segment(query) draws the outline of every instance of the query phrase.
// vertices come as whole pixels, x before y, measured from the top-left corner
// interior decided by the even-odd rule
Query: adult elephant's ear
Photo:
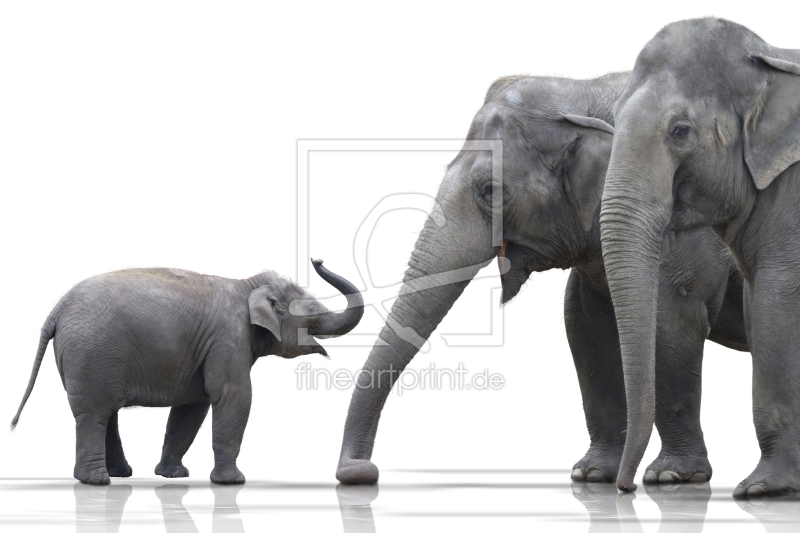
[[[596,212],[601,202],[605,177],[610,157],[614,131],[613,126],[598,118],[568,114],[561,117],[579,128],[579,135],[568,148],[559,170],[563,175],[565,190],[579,217],[583,229],[588,232],[593,226]]]
[[[744,154],[745,160],[758,189],[762,190],[790,166],[800,160],[800,64],[759,54],[752,54],[751,57],[760,62],[767,70],[769,78],[750,106],[744,121]]]
[[[282,340],[280,330],[281,320],[275,308],[277,300],[271,287],[266,285],[253,290],[250,294],[248,299],[250,319],[251,324],[260,326],[270,331],[276,338],[279,342]]]

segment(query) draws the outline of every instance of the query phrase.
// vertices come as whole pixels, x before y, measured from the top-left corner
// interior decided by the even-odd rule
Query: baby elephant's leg
[[[194,440],[208,412],[210,405],[208,401],[199,402],[172,407],[168,419],[161,460],[155,469],[155,474],[170,478],[183,477],[189,477],[189,471],[182,463],[182,459]]]
[[[76,426],[76,461],[74,471],[74,477],[83,483],[98,484],[109,484],[110,478],[106,466],[106,438],[108,422],[111,414],[107,412],[88,411],[75,414]]]
[[[213,404],[212,417],[213,448],[215,457],[215,466],[210,477],[214,483],[245,483],[245,476],[238,468],[236,463],[249,414],[251,402],[251,396],[248,390],[246,394],[240,394],[235,397],[224,398]]]
[[[108,420],[106,432],[106,467],[110,477],[130,477],[132,474],[132,470],[125,457],[118,428],[118,412],[115,412]]]
[[[126,353],[109,353],[104,343],[93,338],[91,328],[83,332],[89,339],[79,343],[70,333],[78,329],[64,327],[56,349],[56,356],[63,371],[62,378],[76,425],[76,458],[73,476],[81,482],[98,485],[110,483],[110,478],[107,463],[107,457],[114,468],[115,475],[119,473],[118,468],[126,465],[117,426],[117,411],[125,405],[127,384],[124,379],[125,370],[120,361],[125,360]],[[111,445],[107,456],[107,441]],[[69,347],[65,353],[63,346]]]
[[[212,441],[215,458],[215,466],[210,476],[212,482],[229,484],[245,482],[245,476],[237,467],[236,463],[250,411],[252,396],[249,374],[250,354],[245,352],[237,359],[208,356],[204,365],[204,375],[206,391],[211,401],[212,409]]]

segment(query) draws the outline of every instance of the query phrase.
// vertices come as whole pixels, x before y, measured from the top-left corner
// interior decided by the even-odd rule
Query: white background
[[[4,3],[0,12],[0,152],[3,304],[0,308],[3,353],[0,417],[10,422],[27,383],[42,323],[58,299],[74,284],[95,274],[128,267],[171,266],[242,279],[267,268],[295,277],[295,168],[297,139],[463,139],[490,83],[499,76],[519,73],[587,77],[630,68],[638,51],[661,26],[673,20],[711,14],[743,22],[775,46],[799,47],[795,18],[768,2],[736,8],[731,2],[644,3],[494,2],[405,2],[391,6],[372,3],[44,2]],[[434,335],[430,352],[418,356],[412,367],[465,365],[470,371],[503,373],[507,383],[502,391],[410,391],[390,399],[384,412],[373,459],[382,469],[382,480],[392,480],[392,469],[477,468],[564,469],[564,477],[588,447],[579,391],[563,327],[562,301],[567,272],[535,274],[519,297],[505,309],[505,342],[501,347],[447,347],[438,333],[488,332],[497,277],[472,284]],[[333,480],[351,390],[297,390],[295,368],[304,360],[316,368],[360,368],[371,348],[330,345],[331,362],[314,355],[289,362],[269,356],[253,368],[254,402],[239,462],[248,479]],[[401,153],[313,153],[310,162],[310,251],[330,268],[360,284],[353,259],[353,237],[360,222],[384,196],[404,191],[434,195],[453,152]],[[708,343],[704,365],[703,425],[714,471],[713,487],[733,487],[755,467],[759,453],[751,420],[751,357]],[[15,433],[0,435],[0,477],[69,477],[73,471],[74,423],[49,347],[34,390]],[[404,210],[383,216],[369,245],[370,269],[378,286],[399,282],[425,214]],[[135,476],[150,477],[159,458],[167,409],[125,409],[120,415],[123,443]],[[185,459],[194,479],[206,479],[212,467],[209,419]],[[371,310],[355,333],[376,333],[382,322]],[[322,297],[336,292],[312,274],[310,290]],[[643,466],[655,457],[659,444],[655,434]]]

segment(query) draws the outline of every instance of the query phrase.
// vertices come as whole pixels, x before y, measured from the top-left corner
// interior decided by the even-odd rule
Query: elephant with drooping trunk
[[[663,28],[639,53],[630,81],[615,107],[616,128],[601,209],[602,250],[617,318],[628,403],[627,439],[618,480],[620,490],[635,490],[634,477],[657,417],[657,310],[660,304],[659,281],[663,275],[665,235],[697,228],[712,227],[731,250],[743,275],[745,322],[753,357],[753,416],[762,456],[755,470],[734,490],[734,497],[800,492],[800,207],[800,51],[773,47],[744,26],[722,19],[706,18],[676,22]]]
[[[477,271],[497,257],[501,270],[503,304],[515,297],[532,272],[572,268],[566,291],[564,308],[568,339],[576,367],[591,443],[588,453],[573,466],[573,480],[614,481],[625,441],[626,409],[623,373],[615,320],[601,255],[599,208],[614,129],[611,107],[628,82],[629,73],[618,73],[591,80],[536,77],[504,77],[493,84],[468,133],[468,141],[502,141],[502,167],[493,169],[492,151],[463,149],[449,166],[436,198],[436,209],[423,228],[411,257],[400,294],[360,375],[349,408],[336,478],[345,483],[370,483],[378,480],[378,468],[370,461],[381,411],[394,382],[450,309]],[[664,379],[659,381],[659,428],[665,445],[647,473],[651,482],[703,481],[712,477],[699,420],[701,359],[705,337],[739,350],[748,349],[742,322],[740,279],[722,242],[708,229],[672,235],[660,285],[663,296],[659,310],[665,317],[659,337],[659,366]],[[497,219],[502,220],[502,236],[492,233],[498,228]]]
[[[82,281],[61,298],[44,323],[29,385],[11,425],[13,430],[32,391],[48,343],[53,339],[56,363],[76,422],[76,456],[74,477],[84,483],[108,484],[111,477],[130,477],[133,472],[124,454],[118,427],[118,410],[130,406],[171,407],[160,461],[154,472],[165,477],[187,477],[190,471],[181,463],[207,414],[212,409],[212,444],[216,462],[210,477],[216,483],[242,483],[246,480],[236,463],[249,414],[252,396],[250,372],[257,359],[270,354],[288,358],[314,353],[328,355],[315,339],[344,335],[355,327],[363,315],[363,297],[352,283],[327,269],[320,260],[312,260],[316,273],[346,296],[348,307],[341,312],[332,312],[303,289],[277,273],[266,271],[241,281],[169,268],[131,269],[104,274]]]

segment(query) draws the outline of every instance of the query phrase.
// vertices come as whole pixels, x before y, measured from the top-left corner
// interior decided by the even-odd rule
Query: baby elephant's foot
[[[620,464],[621,455],[621,451],[599,450],[590,448],[586,455],[574,465],[571,477],[573,481],[602,482],[615,482]]]
[[[379,470],[371,461],[364,459],[341,458],[337,468],[336,475],[337,480],[344,484],[373,484],[377,482],[379,477]]]
[[[766,460],[762,458],[753,473],[736,487],[733,493],[733,497],[738,499],[749,498],[755,498],[767,496],[785,496],[800,493],[800,478],[797,473],[799,469],[790,461],[783,461],[777,459]]]
[[[165,477],[170,478],[189,477],[189,470],[184,466],[180,460],[174,459],[162,459],[160,463],[155,468],[155,474]]]
[[[210,476],[211,481],[215,483],[226,484],[240,484],[245,483],[245,475],[234,465],[231,465],[223,467],[215,467]]]
[[[706,455],[669,455],[662,452],[646,469],[642,482],[651,484],[658,483],[701,483],[709,481],[712,475],[712,469]]]
[[[110,483],[110,478],[104,463],[101,465],[84,465],[80,467],[76,466],[74,470],[74,478],[84,483],[95,485],[106,485]]]
[[[111,477],[132,477],[132,469],[126,460],[125,462],[123,462],[112,464],[106,464],[108,475]]]

